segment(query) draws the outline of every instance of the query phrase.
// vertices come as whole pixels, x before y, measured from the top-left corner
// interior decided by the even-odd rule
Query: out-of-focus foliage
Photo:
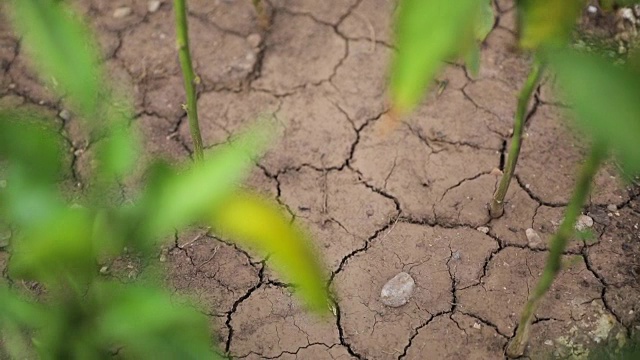
[[[484,38],[490,29],[489,22],[493,27],[493,13],[486,1],[468,0],[451,1],[431,0],[404,0],[400,2],[396,25],[396,45],[398,50],[392,65],[390,91],[395,113],[403,114],[411,110],[419,102],[427,88],[446,61],[455,59],[474,51],[475,39]],[[477,57],[473,53],[466,59],[473,64],[477,64]]]
[[[91,116],[96,115],[98,108],[98,93],[100,85],[100,78],[99,67],[95,65],[99,58],[97,48],[91,38],[91,33],[75,14],[66,7],[58,5],[56,1],[10,0],[14,11],[13,22],[24,39],[24,43],[27,49],[34,58],[46,60],[35,62],[42,73],[48,75],[44,79],[58,85],[61,92],[68,95],[69,99],[85,113]]]
[[[560,87],[572,104],[572,108],[576,115],[576,119],[594,138],[607,144],[611,147],[619,158],[625,170],[631,174],[640,174],[640,149],[638,145],[640,138],[640,73],[629,66],[617,66],[606,60],[595,55],[580,53],[569,50],[551,52],[548,57],[551,68],[556,72]]]
[[[63,2],[52,0],[13,0],[9,3],[15,24],[26,48],[32,49],[33,59],[43,78],[55,77],[64,99],[84,121],[85,126],[97,140],[94,145],[97,167],[85,198],[77,199],[82,205],[67,203],[58,183],[62,179],[64,142],[49,120],[37,114],[10,109],[0,109],[0,174],[4,179],[0,192],[0,222],[14,229],[9,248],[11,255],[7,273],[12,280],[36,281],[45,293],[41,296],[32,295],[12,285],[0,285],[0,357],[25,358],[37,353],[43,358],[110,358],[115,350],[130,358],[197,359],[214,357],[206,318],[190,307],[174,305],[169,294],[157,286],[140,281],[136,286],[115,283],[99,273],[98,260],[118,255],[124,247],[140,251],[141,256],[153,256],[157,243],[179,229],[198,221],[217,226],[270,255],[276,268],[283,270],[312,308],[326,310],[327,293],[317,257],[303,233],[290,225],[277,208],[266,201],[237,191],[236,186],[265,148],[270,133],[265,126],[258,126],[217,149],[202,162],[179,168],[155,161],[146,172],[144,190],[128,204],[116,205],[106,200],[105,189],[118,184],[136,162],[136,137],[129,124],[133,112],[129,104],[110,91],[103,80],[89,31]],[[153,264],[147,264],[146,273],[154,273]]]
[[[326,290],[318,274],[322,272],[318,255],[305,243],[306,235],[299,229],[291,226],[289,222],[280,215],[277,207],[256,195],[245,193],[237,193],[227,197],[224,206],[212,209],[211,223],[220,233],[230,237],[239,243],[248,245],[270,255],[269,260],[271,264],[285,276],[286,280],[296,284],[299,291],[313,309],[320,311],[327,309],[327,295]]]
[[[544,47],[566,45],[569,39],[577,18],[585,4],[585,0],[565,0],[561,1],[551,0],[518,0],[518,23],[520,39],[520,46],[525,49],[535,50]]]

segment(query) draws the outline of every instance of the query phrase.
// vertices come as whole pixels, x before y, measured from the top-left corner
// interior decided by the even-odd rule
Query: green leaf
[[[51,0],[11,0],[14,11],[13,20],[15,27],[22,36],[23,42],[41,73],[41,77],[46,81],[52,81],[59,86],[60,93],[68,95],[81,112],[89,117],[95,115],[97,110],[99,85],[99,73],[97,63],[99,58],[97,49],[92,41],[91,33],[81,20],[71,12],[64,2]]]
[[[557,75],[559,87],[564,90],[565,96],[573,104],[576,120],[596,141],[603,142],[613,148],[624,168],[630,174],[640,174],[640,151],[638,147],[640,136],[640,74],[631,69],[617,66],[595,55],[583,54],[569,50],[552,52],[547,55],[550,66]]]
[[[396,21],[396,42],[398,50],[392,64],[391,81],[391,97],[396,112],[400,115],[411,110],[420,100],[426,90],[427,86],[434,78],[443,65],[443,62],[466,52],[474,37],[474,28],[479,4],[478,0],[443,1],[437,0],[405,0],[400,3],[398,17]]]
[[[131,284],[126,286],[112,283],[101,283],[95,288],[96,296],[101,303],[102,312],[99,317],[100,321],[96,322],[100,340],[113,343],[124,347],[124,352],[132,358],[177,359],[217,359],[213,352],[210,336],[210,332],[206,317],[192,308],[175,305],[168,293],[156,289],[139,287]]]
[[[147,194],[141,205],[147,210],[147,226],[145,233],[152,238],[169,234],[175,230],[181,228],[206,215],[209,209],[222,201],[226,195],[235,188],[253,165],[256,157],[262,153],[270,136],[270,132],[264,126],[255,128],[229,143],[218,148],[203,161],[192,164],[190,168],[178,175],[172,174],[166,169],[150,180],[151,185]]]
[[[291,224],[283,215],[281,210],[271,202],[253,194],[245,193],[237,193],[228,197],[221,206],[215,208],[211,217],[211,223],[217,231],[232,241],[254,248],[269,256],[268,261],[288,281],[292,282],[310,307],[317,311],[327,311],[328,296],[318,254],[314,252],[310,242],[307,237],[302,231]]]
[[[480,42],[484,41],[493,28],[495,21],[495,17],[491,0],[487,1],[485,0],[483,4],[481,4],[478,13],[478,18],[476,21],[474,31],[475,39]]]
[[[520,44],[523,49],[536,49],[548,46],[561,46],[566,44],[576,23],[578,17],[585,4],[585,0],[517,0],[519,22]]]

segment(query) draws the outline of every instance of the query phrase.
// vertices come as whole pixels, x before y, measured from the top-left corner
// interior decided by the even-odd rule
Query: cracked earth
[[[325,264],[334,297],[330,315],[321,318],[307,312],[263,258],[202,228],[177,233],[171,244],[161,250],[160,261],[167,265],[167,286],[194,302],[209,318],[219,352],[235,359],[496,359],[504,357],[504,347],[514,333],[520,311],[544,266],[549,240],[561,220],[586,146],[566,119],[566,105],[554,96],[554,79],[548,76],[537,89],[527,117],[526,136],[515,178],[506,197],[505,216],[496,220],[489,219],[487,206],[498,181],[495,171],[504,165],[518,91],[526,76],[531,60],[513,52],[515,41],[515,12],[511,0],[496,0],[496,25],[482,48],[480,74],[472,78],[461,65],[451,64],[439,75],[437,84],[412,115],[392,127],[385,91],[389,59],[393,52],[390,20],[396,3],[386,0],[307,1],[301,0],[270,0],[272,24],[266,31],[260,27],[249,0],[190,0],[190,28],[195,70],[201,78],[198,103],[205,147],[216,147],[266,113],[278,120],[280,137],[256,165],[246,185],[279,202],[285,215],[309,230]],[[636,191],[623,185],[612,163],[601,170],[584,213],[593,219],[593,239],[585,242],[575,238],[566,250],[564,268],[536,315],[527,355],[530,359],[579,356],[598,343],[619,341],[640,331],[640,199]],[[148,10],[146,0],[76,0],[77,7],[96,29],[110,80],[133,101],[137,114],[130,125],[144,136],[143,163],[155,155],[173,162],[188,161],[192,154],[179,65],[175,51],[172,4],[165,0],[157,11]],[[63,111],[64,106],[47,85],[38,81],[21,46],[4,21],[0,21],[0,106],[38,109],[52,116],[69,150],[64,185],[75,192],[86,189],[95,139],[79,130],[78,120]],[[412,276],[417,286],[407,305],[389,308],[380,302],[381,286],[402,270]],[[122,185],[121,201],[135,193],[137,173]],[[542,240],[531,244],[524,232],[532,227]],[[135,270],[135,260],[124,258],[120,267]],[[126,16],[113,16],[121,6],[132,9]],[[0,251],[0,266],[5,267],[8,255]]]

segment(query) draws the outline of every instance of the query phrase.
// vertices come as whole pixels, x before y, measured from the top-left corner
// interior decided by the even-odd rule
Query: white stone
[[[113,16],[115,18],[123,18],[128,16],[131,15],[132,11],[133,10],[129,7],[120,7],[115,10],[114,9]]]
[[[161,1],[157,0],[153,0],[148,2],[148,11],[151,13],[153,13],[157,11],[160,7],[162,3]]]
[[[591,5],[587,7],[587,11],[591,14],[596,14],[598,10],[596,6]]]
[[[388,281],[383,287],[381,291],[381,302],[385,305],[391,307],[399,307],[407,303],[413,292],[415,287],[414,279],[406,272],[401,272]]]
[[[477,330],[481,329],[481,325],[479,323],[475,322],[473,325],[474,330],[475,329],[479,329]]]
[[[485,234],[488,234],[490,229],[489,228],[485,226],[480,226],[482,227],[478,227],[477,230]]]
[[[576,231],[583,231],[588,228],[590,228],[593,226],[594,222],[592,218],[586,215],[580,215],[577,220],[575,227]]]
[[[527,238],[528,242],[531,247],[536,247],[542,244],[542,240],[535,230],[531,228],[527,228],[525,231],[525,234]]]

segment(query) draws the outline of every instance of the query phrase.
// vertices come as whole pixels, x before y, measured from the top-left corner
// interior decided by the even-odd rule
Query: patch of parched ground
[[[490,33],[484,43],[480,56],[480,63],[479,74],[475,78],[479,80],[488,78],[499,80],[512,87],[514,91],[512,98],[515,102],[520,85],[525,81],[530,68],[530,59],[516,52],[517,44],[517,39],[516,35],[508,30],[498,27]]]
[[[403,359],[439,359],[446,360],[469,359],[498,359],[503,357],[503,348],[507,340],[492,328],[469,316],[457,312],[449,316],[444,315],[436,317],[424,327],[419,329]]]
[[[284,355],[297,353],[301,348],[307,348],[317,343],[325,354],[330,352],[327,350],[340,341],[335,322],[306,311],[288,289],[276,286],[264,285],[254,291],[251,295],[238,305],[237,309],[232,315],[230,323],[233,333],[230,344],[230,354],[235,358],[241,358],[248,357],[252,358],[261,357],[276,358]]]
[[[303,165],[309,165],[315,168],[334,168],[342,166],[350,156],[352,145],[357,140],[357,133],[344,113],[331,102],[326,92],[331,91],[327,85],[311,86],[299,90],[294,94],[283,99],[282,105],[276,114],[277,122],[277,138],[260,162],[271,174],[291,168],[298,168]]]
[[[439,203],[450,189],[455,188],[465,181],[489,172],[498,165],[499,156],[496,150],[479,148],[475,146],[448,143],[429,138],[413,125],[404,123],[393,126],[389,131],[389,119],[384,115],[380,120],[374,122],[360,133],[360,140],[355,149],[351,166],[360,173],[367,184],[387,193],[398,199],[404,216],[419,220],[435,221],[434,206]],[[448,120],[451,127],[450,138],[461,138],[454,133],[459,128],[450,123],[466,119],[455,118]],[[421,126],[424,131],[428,131],[429,119],[424,119]],[[486,193],[486,203],[492,194]],[[456,205],[454,200],[451,204]]]
[[[575,184],[576,172],[586,156],[587,149],[584,138],[579,131],[572,126],[566,110],[556,106],[546,105],[541,105],[533,116],[524,139],[516,173],[520,182],[524,184],[528,191],[542,203],[550,205],[567,204]],[[629,200],[629,190],[624,187],[619,178],[615,174],[615,167],[607,163],[598,173],[595,179],[591,199],[591,204],[622,204]]]
[[[10,67],[16,56],[18,48],[18,41],[11,31],[9,19],[7,19],[5,8],[6,4],[1,4],[0,7],[0,95],[4,95],[8,91],[11,80],[8,73]]]
[[[231,310],[235,302],[245,294],[251,288],[257,285],[260,281],[258,268],[252,265],[247,256],[239,251],[234,247],[204,234],[198,236],[198,230],[182,232],[178,238],[176,247],[170,250],[166,256],[167,280],[171,287],[179,294],[195,301],[201,312],[216,316],[222,316]]]
[[[355,6],[338,26],[338,31],[346,37],[350,39],[363,39],[379,41],[385,44],[391,44],[393,40],[392,23],[397,2],[392,0],[361,0]]]
[[[393,228],[373,239],[369,249],[350,258],[333,280],[340,311],[340,325],[343,330],[343,338],[355,352],[366,358],[385,359],[397,359],[402,353],[417,329],[423,326],[436,315],[451,311],[455,299],[452,290],[455,286],[465,287],[477,283],[482,275],[482,264],[499,246],[493,239],[475,230],[468,228],[450,229],[398,222]],[[409,273],[416,283],[414,292],[408,303],[400,308],[385,307],[380,300],[380,290],[386,282],[401,271]]]
[[[610,218],[610,223],[606,228],[598,243],[586,249],[586,256],[593,271],[599,276],[606,286],[604,294],[604,299],[609,308],[626,327],[637,332],[640,328],[640,285],[638,281],[640,274],[640,214],[629,208],[624,208],[614,212]]]
[[[188,4],[190,13],[206,21],[227,32],[238,34],[245,37],[260,31],[258,24],[256,13],[251,1],[222,1],[200,0],[190,0]]]
[[[392,53],[388,47],[364,40],[349,40],[347,56],[342,62],[331,79],[331,83],[335,89],[331,96],[332,101],[342,109],[353,122],[354,127],[360,128],[369,120],[388,110],[389,106],[386,101],[387,91],[387,72]]]
[[[303,0],[275,0],[271,2],[276,9],[282,8],[294,13],[306,14],[321,22],[330,24],[335,26],[343,19],[350,14],[351,9],[361,1],[359,0],[348,0],[335,2],[325,1],[311,1],[311,2]]]
[[[463,313],[470,314],[494,325],[499,332],[506,336],[513,336],[522,309],[530,293],[535,287],[540,276],[548,253],[512,247],[506,247],[496,254],[487,265],[479,284],[458,290],[458,310]],[[592,301],[601,297],[603,285],[587,268],[581,255],[563,256],[563,269],[542,302],[535,315],[535,319],[554,319],[562,321],[570,321],[575,314],[584,312]]]
[[[296,215],[296,223],[309,231],[316,246],[321,253],[330,271],[335,271],[344,257],[365,245],[368,238],[398,215],[394,202],[372,191],[359,181],[358,176],[348,169],[340,171],[318,171],[305,167],[297,171],[289,171],[279,176],[281,199]]]
[[[277,12],[274,17],[272,27],[265,41],[265,48],[261,71],[261,76],[251,84],[254,88],[271,92],[275,94],[285,94],[292,93],[296,89],[309,84],[318,84],[329,79],[333,75],[338,64],[345,58],[347,51],[347,45],[345,39],[338,35],[331,26],[320,23],[305,15],[295,15],[284,12]]]
[[[281,106],[281,100],[266,92],[250,91],[244,91],[239,93],[227,91],[219,92],[206,92],[199,97],[198,102],[200,128],[204,146],[208,147],[225,142],[233,135],[247,129],[259,119],[265,117],[272,117]],[[193,148],[188,121],[184,120],[179,127],[179,134],[189,148]]]
[[[156,90],[182,89],[182,85],[177,53],[175,47],[175,34],[173,14],[169,9],[162,9],[148,17],[147,21],[123,31],[122,44],[117,53],[117,57],[122,60],[135,81],[146,88],[145,104],[150,109],[156,108],[161,111],[170,111],[173,116],[180,113],[181,105],[184,101],[184,96],[179,93],[162,94]],[[195,72],[200,80],[199,86],[204,89],[239,89],[253,70],[257,61],[258,51],[242,36],[223,31],[195,17],[189,18],[191,48]]]

